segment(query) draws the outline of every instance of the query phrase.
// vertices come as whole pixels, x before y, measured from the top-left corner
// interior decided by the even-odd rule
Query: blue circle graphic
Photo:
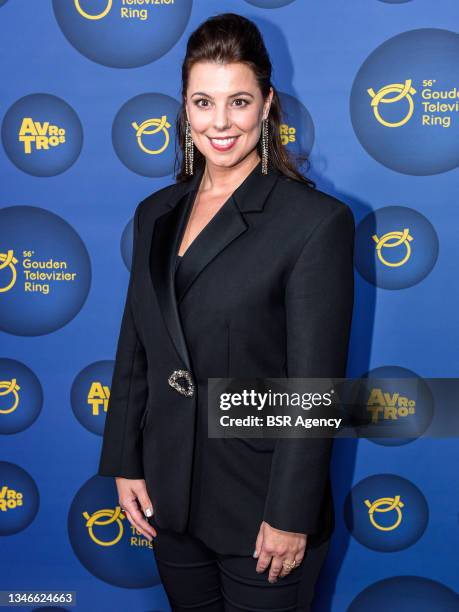
[[[32,612],[69,612],[69,608],[58,607],[50,606],[38,606],[40,607],[34,609]]]
[[[0,522],[0,536],[12,535],[25,529],[34,520],[39,508],[39,492],[35,482],[29,474],[19,466],[10,462],[0,461],[0,479],[2,490],[2,495],[0,498],[0,510],[2,519]]]
[[[166,95],[158,93],[138,95],[124,104],[118,112],[113,122],[112,133],[112,140],[115,151],[121,162],[132,171],[147,177],[156,177],[167,176],[173,171],[175,156],[175,125],[180,106],[176,100]]]
[[[114,479],[96,475],[87,481],[76,494],[72,502],[68,517],[68,529],[70,541],[75,554],[84,567],[95,576],[108,583],[116,586],[135,589],[152,587],[161,584],[153,552],[154,540],[151,542],[131,525],[125,514],[121,511],[118,501],[118,495]]]
[[[69,608],[58,607],[50,606],[38,606],[40,607],[34,609],[32,612],[69,612]]]
[[[353,536],[365,547],[382,552],[392,552],[402,550],[414,544],[423,534],[427,526],[429,515],[427,503],[423,494],[414,484],[403,478],[393,474],[377,474],[364,479],[354,486],[346,498],[344,506],[344,517],[347,527]]]
[[[74,318],[85,303],[91,284],[91,266],[88,252],[83,242],[72,226],[56,214],[41,208],[29,206],[14,206],[0,209],[0,314],[0,330],[22,336],[35,336],[50,333],[62,327]]]
[[[397,290],[408,288],[421,282],[432,270],[436,263],[439,252],[439,241],[436,231],[428,219],[419,212],[407,207],[399,206],[386,206],[370,213],[356,227],[355,254],[355,266],[361,276],[370,283],[384,289]]]
[[[79,119],[76,113],[69,104],[60,98],[47,94],[32,94],[17,100],[9,109],[5,115],[2,125],[2,141],[5,151],[9,158],[16,167],[33,176],[44,177],[54,176],[60,174],[72,166],[79,156],[83,141],[83,130]]]
[[[443,173],[459,166],[459,90],[457,86],[457,66],[459,62],[459,33],[430,27],[406,32],[393,37],[376,48],[363,63],[354,80],[350,98],[350,110],[352,123],[356,136],[367,153],[384,166],[400,173],[422,176]]]
[[[192,7],[192,0],[148,2],[140,0],[67,0],[53,0],[54,13],[60,28],[70,44],[82,54],[91,60],[106,66],[117,68],[132,68],[146,65],[163,56],[175,45],[182,35],[188,23]]]
[[[14,434],[26,429],[35,422],[41,412],[43,404],[43,390],[37,377],[26,365],[16,360],[5,358],[0,358],[0,434]]]
[[[385,612],[389,611],[394,612],[452,612],[459,609],[459,596],[450,588],[436,581],[424,577],[414,576],[395,576],[374,583],[361,592],[352,602],[346,612]]]
[[[103,434],[105,419],[107,412],[110,394],[110,390],[113,373],[114,361],[103,360],[90,364],[79,373],[72,384],[71,393],[71,401],[72,409],[76,418],[87,430],[99,435]]]
[[[283,7],[293,3],[296,0],[245,0],[250,4],[257,7],[267,9],[274,9]]]

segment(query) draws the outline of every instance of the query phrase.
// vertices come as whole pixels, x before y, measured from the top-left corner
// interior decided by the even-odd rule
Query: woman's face
[[[186,113],[191,126],[191,135],[196,146],[205,157],[208,163],[218,166],[231,167],[246,157],[256,147],[260,137],[262,119],[267,117],[273,94],[272,87],[266,101],[264,101],[253,71],[243,63],[220,64],[212,62],[199,62],[194,64],[190,72],[188,88],[186,95]]]

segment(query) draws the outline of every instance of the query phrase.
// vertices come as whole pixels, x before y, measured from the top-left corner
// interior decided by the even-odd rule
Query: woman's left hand
[[[260,573],[264,571],[271,564],[268,578],[269,582],[276,582],[278,577],[282,577],[295,570],[303,559],[307,541],[307,534],[283,531],[272,527],[267,522],[262,521],[256,542],[255,553],[255,557],[259,559],[255,570]],[[291,570],[285,569],[284,562],[291,563],[296,560],[296,567]]]

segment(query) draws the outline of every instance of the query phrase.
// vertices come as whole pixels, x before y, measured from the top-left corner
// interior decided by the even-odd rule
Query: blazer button
[[[169,385],[181,394],[188,397],[192,397],[194,393],[194,384],[191,375],[189,371],[180,369],[181,370],[174,370],[173,373],[169,376],[168,381]],[[178,382],[178,379],[184,378],[187,382],[187,386],[184,386]]]

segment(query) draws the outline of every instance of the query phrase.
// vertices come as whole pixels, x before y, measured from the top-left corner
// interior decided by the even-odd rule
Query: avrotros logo
[[[114,120],[112,128],[112,140],[115,151],[121,162],[131,170],[141,175],[149,177],[157,177],[169,175],[173,170],[175,155],[174,144],[175,134],[175,124],[179,108],[178,102],[169,96],[158,94],[142,94],[133,98],[124,104],[118,112]]]
[[[52,176],[60,174],[69,168],[77,159],[81,151],[83,139],[83,131],[79,118],[73,109],[63,100],[55,96],[46,94],[32,94],[24,97],[15,102],[9,109],[4,118],[2,126],[2,140],[5,151],[12,163],[25,172],[35,176]]]
[[[282,144],[295,156],[303,157],[309,157],[312,148],[313,148],[315,133],[313,121],[309,112],[303,104],[297,99],[285,93],[279,93],[282,106],[282,116],[279,130]]]
[[[452,612],[459,609],[459,595],[448,587],[438,582],[424,577],[405,575],[401,576],[394,576],[374,583],[367,587],[353,600],[346,612],[386,612],[390,610],[394,612]]]
[[[17,465],[12,463],[2,461],[0,464],[0,536],[12,535],[21,531],[27,527],[34,519],[38,511],[39,505],[39,494],[38,489],[33,479],[27,472]]]
[[[110,390],[113,373],[114,361],[100,361],[90,364],[78,374],[72,386],[71,393],[71,403],[73,412],[80,423],[87,429],[97,434],[102,435],[110,397]]]
[[[385,446],[400,446],[414,441],[425,433],[432,422],[434,409],[434,399],[429,385],[413,371],[399,366],[384,366],[373,369],[361,376],[362,380],[356,400],[359,406],[365,407],[369,424],[360,429],[357,425],[356,430],[359,434],[377,444]],[[381,426],[388,435],[383,437],[380,431]]]
[[[84,484],[74,497],[68,516],[68,528],[70,541],[75,554],[84,567],[95,576],[113,585],[126,588],[146,588],[161,584],[153,552],[154,540],[151,542],[133,527],[124,513],[120,508],[114,479],[95,476]]]
[[[457,70],[459,59],[459,34],[443,29],[424,28],[402,33],[386,41],[370,54],[359,70],[353,83],[350,100],[351,119],[357,137],[364,148],[373,158],[385,166],[399,172],[410,175],[432,175],[448,171],[459,166],[459,80]]]
[[[437,234],[430,221],[419,212],[407,207],[397,206],[388,206],[370,213],[357,225],[356,232],[355,263],[357,271],[369,282],[382,288],[395,290],[410,287],[422,281],[432,270],[437,260],[439,251],[439,243]]]
[[[24,364],[12,359],[0,358],[0,434],[13,434],[24,430],[32,424],[38,417],[41,411],[43,403],[43,393],[41,385],[35,374]]]
[[[374,550],[385,552],[392,552],[402,550],[414,544],[423,534],[427,526],[429,516],[427,503],[423,494],[414,484],[403,478],[393,474],[378,474],[364,479],[352,488],[345,501],[344,508],[344,516],[347,527],[352,534],[362,545]]]
[[[192,0],[64,0],[53,0],[53,6],[56,19],[67,40],[81,53],[90,59],[104,65],[117,68],[126,68],[143,66],[161,57],[169,51],[181,37],[188,23],[192,6]]]
[[[62,327],[74,318],[83,306],[89,291],[91,280],[91,267],[88,252],[82,240],[73,228],[61,217],[44,209],[28,206],[12,206],[0,210],[0,329],[6,332],[23,336],[34,336],[49,333]]]

